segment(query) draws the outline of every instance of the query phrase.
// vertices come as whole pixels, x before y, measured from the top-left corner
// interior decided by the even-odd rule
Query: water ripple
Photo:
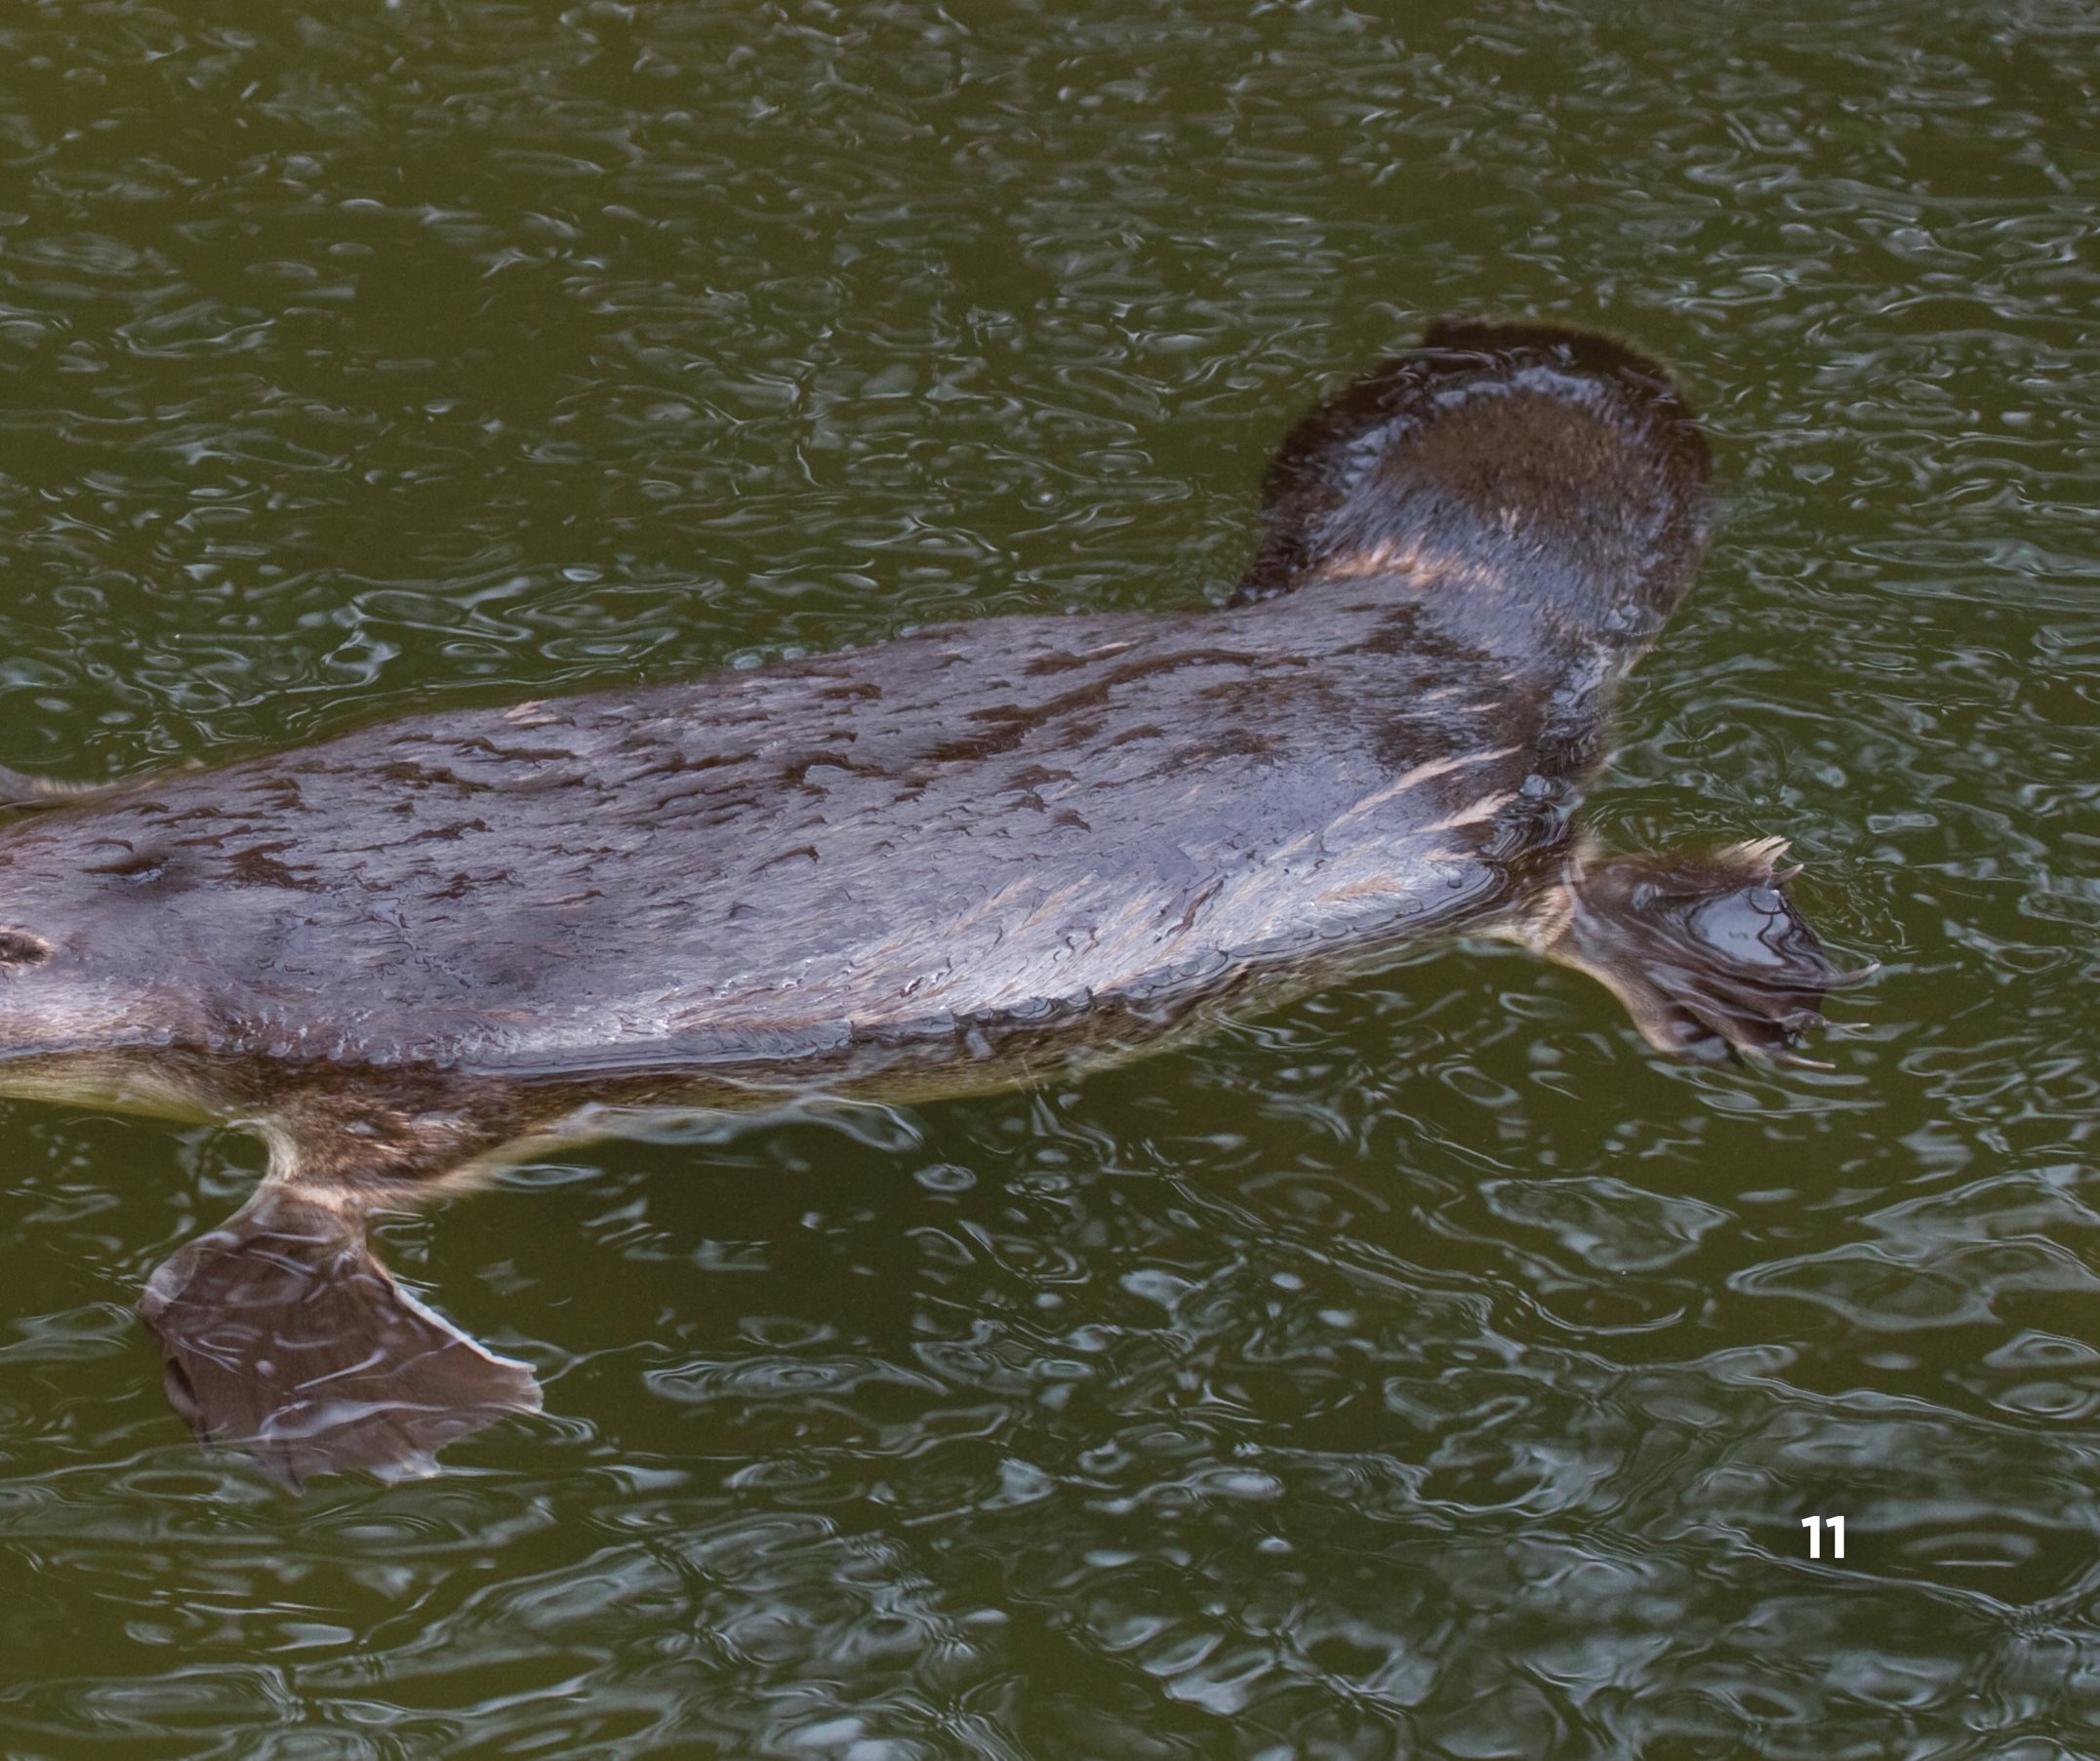
[[[1831,943],[1883,970],[1838,1001],[1827,1070],[1771,1077],[1651,1060],[1601,991],[1505,949],[1447,948],[1161,1059],[1030,1095],[678,1133],[599,1147],[388,1234],[396,1269],[547,1381],[548,1413],[472,1439],[431,1482],[319,1485],[296,1501],[182,1435],[129,1307],[147,1269],[236,1203],[261,1158],[239,1136],[22,1106],[0,1117],[9,1304],[0,1317],[0,1748],[32,1756],[2039,1756],[2077,1753],[2100,1679],[2093,1173],[2095,597],[2091,10],[2062,3],[1550,11],[1481,0],[1433,20],[1307,7],[1017,7],[967,20],[929,4],[224,9],[206,20],[123,0],[6,20],[0,227],[0,759],[84,778],[263,746],[458,693],[526,694],[810,654],[957,617],[1187,604],[1230,590],[1257,528],[1252,492],[1274,442],[1316,390],[1455,307],[1524,311],[1621,328],[1682,366],[1714,434],[1726,513],[1701,590],[1635,682],[1592,828],[1620,848],[1793,838],[1804,906]],[[1847,1556],[1810,1558],[1804,1517],[1843,1515]]]

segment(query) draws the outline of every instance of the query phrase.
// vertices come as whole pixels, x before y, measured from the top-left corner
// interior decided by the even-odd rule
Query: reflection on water
[[[1647,1058],[1605,996],[1506,951],[1449,949],[1187,1051],[1048,1092],[600,1147],[394,1232],[389,1261],[547,1382],[548,1412],[470,1442],[433,1482],[324,1482],[297,1501],[185,1440],[129,1307],[145,1270],[239,1200],[261,1158],[240,1136],[17,1105],[0,1115],[0,1729],[8,1754],[1093,1756],[2039,1756],[2075,1752],[2100,1682],[2094,1176],[2095,621],[2092,17],[2068,5],[1544,11],[1497,2],[1400,24],[1334,8],[1001,9],[983,21],[923,5],[517,9],[417,1],[378,11],[43,9],[1,20],[0,762],[88,777],[286,739],[447,693],[623,680],[862,642],[950,616],[1185,603],[1237,578],[1268,452],[1311,393],[1453,308],[1517,309],[1620,327],[1683,367],[1715,432],[1729,512],[1700,593],[1637,678],[1595,827],[1626,848],[1791,833],[1808,913],[1839,945],[1884,961],[1818,1074],[1674,1068]],[[1810,1561],[1801,1517],[1843,1514],[1848,1557]]]

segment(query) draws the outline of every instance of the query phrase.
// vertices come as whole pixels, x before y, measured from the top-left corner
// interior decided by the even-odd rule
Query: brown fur
[[[1555,328],[1449,321],[1304,420],[1269,474],[1266,535],[1237,602],[1223,610],[987,620],[764,670],[503,708],[452,708],[363,728],[303,749],[77,794],[0,772],[12,800],[51,803],[0,830],[0,1088],[254,1120],[273,1141],[271,1177],[254,1205],[157,1273],[145,1308],[202,1430],[248,1440],[281,1474],[417,1460],[455,1429],[529,1403],[530,1384],[400,1296],[364,1248],[364,1217],[539,1134],[594,1129],[593,1106],[741,1106],[820,1088],[931,1095],[1038,1074],[1086,1050],[1126,1050],[1376,964],[1421,937],[1525,920],[1560,878],[1568,808],[1595,760],[1611,687],[1687,591],[1709,531],[1706,447],[1665,372],[1621,344]]]

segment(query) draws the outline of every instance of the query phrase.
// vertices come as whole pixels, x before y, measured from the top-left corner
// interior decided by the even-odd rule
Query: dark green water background
[[[238,1202],[262,1156],[241,1135],[15,1103],[0,1111],[0,1749],[9,1757],[1993,1757],[2088,1756],[2100,1738],[2100,1237],[2094,1159],[2099,370],[2097,15],[2078,4],[1441,7],[828,4],[9,4],[0,15],[0,763],[92,778],[275,742],[462,693],[657,680],[1003,612],[1170,606],[1226,590],[1249,550],[1259,469],[1309,399],[1455,307],[1614,326],[1679,365],[1711,421],[1728,512],[1697,596],[1638,676],[1593,821],[1621,846],[1792,834],[1805,909],[1839,947],[1885,962],[1817,1074],[1678,1068],[1647,1056],[1604,992],[1506,950],[1450,947],[1189,1051],[1043,1092],[601,1145],[389,1230],[391,1261],[464,1324],[539,1366],[548,1412],[482,1435],[425,1483],[323,1482],[295,1500],[187,1439],[130,1306],[149,1267]],[[1845,1516],[1846,1559],[1810,1561],[1802,1516]]]

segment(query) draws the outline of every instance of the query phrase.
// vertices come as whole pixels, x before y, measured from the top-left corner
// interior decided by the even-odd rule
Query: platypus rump
[[[424,1467],[444,1442],[541,1398],[528,1367],[488,1353],[394,1284],[367,1247],[367,1221],[538,1141],[618,1126],[631,1108],[754,1108],[812,1093],[932,1098],[1135,1051],[1226,1010],[1268,1006],[1452,932],[1502,932],[1602,979],[1654,1046],[1689,1056],[1786,1056],[1837,977],[1784,896],[1776,840],[1694,858],[1599,857],[1569,830],[1573,794],[1595,766],[1611,690],[1686,592],[1709,534],[1708,454],[1666,371],[1615,341],[1554,328],[1448,320],[1303,420],[1268,474],[1266,535],[1237,598],[1221,610],[985,619],[857,650],[675,685],[409,716],[283,754],[84,790],[0,774],[15,819],[0,828],[0,1091],[244,1122],[268,1141],[269,1172],[245,1208],[157,1269],[141,1305],[165,1353],[171,1396],[204,1437],[242,1445],[288,1484],[322,1469]]]

